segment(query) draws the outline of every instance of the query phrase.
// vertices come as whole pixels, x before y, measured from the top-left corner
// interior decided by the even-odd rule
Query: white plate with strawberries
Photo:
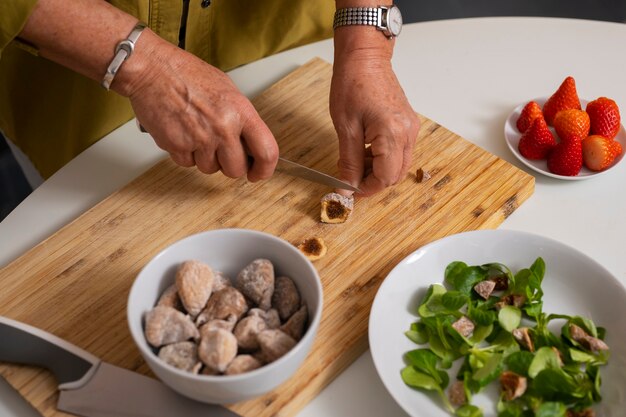
[[[542,97],[520,104],[507,118],[504,130],[507,145],[515,156],[528,167],[544,175],[565,180],[579,180],[588,179],[608,172],[623,160],[626,143],[626,131],[620,121],[617,105],[611,99],[601,98],[594,100],[592,106],[588,108],[589,100],[578,99],[573,79],[569,76],[551,97]],[[546,111],[545,103],[552,100],[552,108]],[[557,96],[568,89],[567,96]]]

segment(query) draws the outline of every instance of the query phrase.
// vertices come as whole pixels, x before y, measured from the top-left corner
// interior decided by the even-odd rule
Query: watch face
[[[398,36],[401,31],[402,27],[402,16],[400,11],[398,7],[394,6],[388,9],[387,16],[387,26],[390,33],[394,36]]]

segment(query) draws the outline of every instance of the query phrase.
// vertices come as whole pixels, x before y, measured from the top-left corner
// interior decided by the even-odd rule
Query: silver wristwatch
[[[402,28],[402,16],[398,7],[394,5],[390,6],[368,7],[351,7],[339,9],[335,12],[333,28],[350,25],[367,25],[374,26],[390,39],[399,35]]]

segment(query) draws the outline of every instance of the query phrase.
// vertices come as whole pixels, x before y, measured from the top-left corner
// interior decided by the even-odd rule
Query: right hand
[[[130,82],[127,92],[138,121],[152,136],[158,146],[169,153],[174,162],[185,167],[195,166],[204,173],[209,174],[221,171],[228,177],[237,178],[247,175],[248,180],[255,181],[268,178],[273,174],[278,158],[278,146],[270,130],[260,117],[249,100],[243,96],[226,74],[191,54],[164,41],[149,30],[142,35],[145,47],[142,58],[146,60],[145,69],[140,76]],[[254,161],[252,167],[248,165],[248,153]]]

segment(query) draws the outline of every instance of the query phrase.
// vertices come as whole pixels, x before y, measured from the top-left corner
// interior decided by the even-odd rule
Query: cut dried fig
[[[421,183],[426,181],[431,178],[431,174],[427,171],[423,170],[423,168],[418,168],[416,172],[416,181],[417,183]]]
[[[327,252],[327,247],[323,239],[318,237],[314,237],[306,239],[300,243],[297,247],[309,260],[314,261],[319,259],[323,257]]]
[[[334,224],[339,223],[344,223],[349,217],[353,209],[354,203],[353,197],[349,197],[343,196],[337,193],[329,193],[324,196],[321,201],[321,222]]]

